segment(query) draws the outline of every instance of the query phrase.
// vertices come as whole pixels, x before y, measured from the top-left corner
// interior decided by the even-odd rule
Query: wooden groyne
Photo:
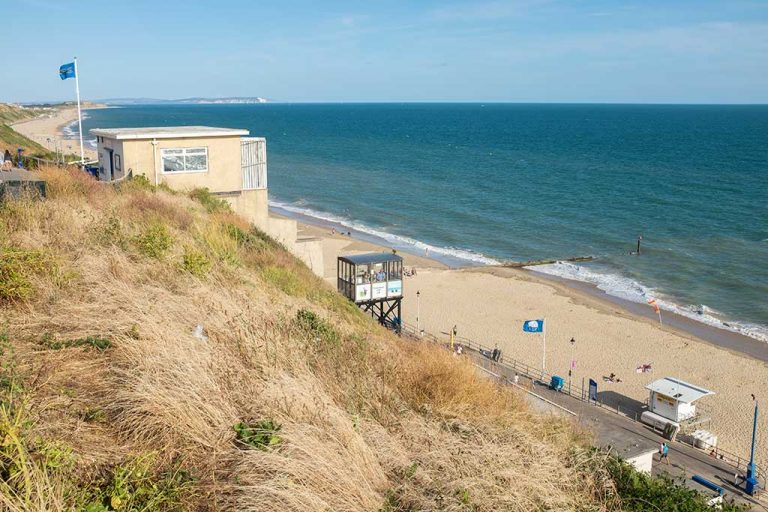
[[[552,264],[559,262],[587,262],[592,261],[596,258],[593,256],[581,256],[579,257],[574,257],[563,259],[552,259],[534,260],[523,262],[517,262],[509,261],[502,264],[503,267],[518,268],[530,266],[534,266]]]

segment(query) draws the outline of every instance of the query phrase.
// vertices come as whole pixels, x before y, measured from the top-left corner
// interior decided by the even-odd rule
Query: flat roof
[[[691,403],[703,397],[716,394],[714,392],[694,385],[681,380],[670,377],[657,380],[646,386],[646,389],[668,396],[682,403]]]
[[[402,261],[402,257],[392,253],[367,253],[363,254],[346,256],[339,256],[338,259],[356,265],[389,262],[396,261],[394,262]]]
[[[169,127],[149,127],[127,128],[96,128],[89,130],[92,135],[121,140],[154,139],[195,138],[202,137],[245,136],[249,135],[249,131],[244,129],[237,129],[203,126],[173,126]]]

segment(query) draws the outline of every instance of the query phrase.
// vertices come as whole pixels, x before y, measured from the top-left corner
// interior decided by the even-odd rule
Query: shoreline
[[[557,284],[563,288],[564,294],[575,293],[584,294],[608,307],[621,308],[617,313],[625,314],[659,327],[657,317],[650,306],[611,295],[591,283],[570,279],[525,268],[506,267],[498,265],[482,265],[454,257],[432,253],[428,255],[418,255],[409,247],[402,244],[392,244],[387,240],[365,232],[331,221],[289,211],[277,206],[269,205],[270,214],[297,220],[300,230],[309,226],[330,229],[334,229],[338,232],[351,232],[354,240],[371,244],[371,250],[381,250],[387,253],[394,248],[415,258],[433,262],[433,264],[419,265],[428,268],[443,268],[462,271],[496,273],[510,271],[542,283]],[[749,357],[768,363],[768,343],[734,331],[717,327],[668,310],[663,310],[663,329]],[[330,234],[313,232],[312,236],[326,237]]]
[[[768,363],[768,343],[756,339],[740,333],[710,325],[673,312],[664,310],[662,316],[663,325],[659,326],[658,317],[651,307],[646,305],[610,295],[593,284],[541,273],[530,270],[523,270],[526,274],[544,282],[557,283],[566,288],[569,293],[582,293],[609,306],[617,306],[622,309],[615,313],[630,315],[636,319],[644,321],[663,330],[672,332],[678,335],[688,337],[693,340],[706,343],[742,356],[756,359]]]
[[[67,106],[62,108],[58,108],[53,112],[14,123],[10,125],[12,129],[46,148],[52,152],[56,151],[57,140],[59,144],[58,150],[68,154],[79,155],[79,141],[77,137],[73,138],[67,137],[64,132],[65,128],[77,120],[77,106]],[[87,160],[93,160],[97,158],[96,150],[84,143],[84,154]],[[106,105],[86,103],[81,108],[83,113],[93,109],[107,108]]]
[[[522,269],[496,266],[449,265],[433,257],[427,257],[399,247],[405,266],[417,268],[417,274],[404,283],[403,321],[416,326],[418,309],[420,328],[442,338],[456,324],[460,336],[501,349],[505,358],[514,359],[535,368],[542,367],[543,349],[541,335],[522,333],[522,322],[531,319],[546,319],[546,371],[567,377],[571,359],[577,362],[573,375],[575,385],[590,377],[599,382],[599,392],[617,396],[626,404],[642,405],[648,399],[647,384],[663,377],[675,377],[712,390],[715,394],[697,404],[703,413],[711,418],[710,430],[718,436],[720,448],[745,456],[749,454],[752,406],[749,394],[768,387],[768,343],[702,323],[667,311],[663,312],[664,325],[660,327],[652,308],[609,295],[591,284]],[[300,235],[319,238],[323,245],[326,282],[335,288],[336,255],[391,250],[390,242],[326,221],[294,215],[286,216],[299,222]],[[768,461],[768,445],[758,442],[758,462]],[[605,382],[601,377],[616,373],[621,382]],[[637,366],[652,364],[652,373],[637,372]],[[768,418],[760,417],[760,430],[768,429]],[[353,236],[341,235],[338,231],[351,232]],[[572,337],[577,341],[573,346],[568,342]]]

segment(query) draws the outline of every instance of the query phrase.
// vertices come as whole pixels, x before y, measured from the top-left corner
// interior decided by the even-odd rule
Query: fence
[[[491,360],[492,349],[482,344],[464,337],[454,336],[454,344],[486,357],[480,359],[480,368],[506,382],[511,383],[508,377],[501,370],[514,373],[533,382],[540,382],[546,386],[553,375],[511,358],[502,358],[497,362]],[[623,416],[639,423],[641,410],[637,408],[637,404],[646,405],[630,399],[600,400],[589,400],[588,390],[584,386],[568,382],[560,392],[578,400],[594,404],[604,409]],[[709,453],[712,458],[723,462],[731,466],[738,471],[746,471],[749,459],[715,446]],[[401,334],[415,339],[429,341],[448,349],[449,342],[412,325],[403,323],[401,327]],[[768,472],[765,467],[755,464],[756,476],[765,483]],[[692,438],[684,434],[681,438],[685,440],[687,444],[693,445]],[[650,427],[659,434],[664,433],[656,427]]]

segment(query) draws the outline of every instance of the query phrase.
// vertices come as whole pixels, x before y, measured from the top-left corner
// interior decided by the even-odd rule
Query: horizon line
[[[351,105],[358,104],[454,104],[477,105],[499,105],[503,104],[514,105],[613,105],[636,106],[768,106],[768,101],[762,102],[671,102],[593,101],[533,101],[481,100],[353,100],[347,101],[339,100],[335,101],[313,100],[268,100],[264,103],[223,103],[214,105],[249,105],[260,106],[274,104],[340,105],[345,104]],[[193,97],[172,99],[158,98],[148,98],[146,102],[135,103],[135,105],[156,105],[163,104],[152,102],[173,102],[194,99],[214,100],[236,98],[257,98],[249,96],[221,96],[219,97]],[[15,104],[25,106],[44,105],[59,105],[76,102],[73,100],[38,100],[36,101],[4,101],[4,103]],[[82,102],[99,103],[109,103],[116,100],[134,100],[143,98],[126,98],[83,99]],[[211,103],[180,103],[189,106],[202,106],[211,105]]]

